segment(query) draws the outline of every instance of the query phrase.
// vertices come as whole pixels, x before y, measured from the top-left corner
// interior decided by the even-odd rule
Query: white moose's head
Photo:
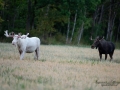
[[[8,34],[8,30],[6,30],[4,35],[7,37],[13,37],[13,39],[12,44],[16,46],[17,46],[17,42],[19,38],[24,39],[26,39],[29,34],[28,32],[26,35],[22,35],[22,37],[20,32],[18,35],[13,32],[12,32]]]

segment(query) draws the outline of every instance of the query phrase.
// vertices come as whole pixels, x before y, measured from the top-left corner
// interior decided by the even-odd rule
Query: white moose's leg
[[[34,59],[37,59],[38,61],[39,57],[39,47],[35,50],[35,54]]]
[[[35,59],[36,61],[37,57],[37,50],[35,50],[34,60]]]
[[[19,49],[19,53],[21,56],[21,51]]]
[[[38,53],[36,48],[34,58],[36,60],[38,60],[38,54],[37,56]]]
[[[21,52],[20,59],[21,61],[23,59],[25,52],[23,52],[25,51]]]
[[[37,60],[39,59],[40,49],[39,51],[40,47],[38,47],[37,50]]]

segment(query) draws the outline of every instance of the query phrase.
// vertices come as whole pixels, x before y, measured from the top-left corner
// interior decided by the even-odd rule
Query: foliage
[[[41,38],[42,42],[47,44],[51,44],[50,40],[51,41],[54,41],[54,44],[58,44],[60,43],[65,44],[66,36],[68,32],[68,39],[69,41],[71,34],[72,36],[72,31],[74,23],[75,23],[75,29],[73,33],[73,39],[71,43],[72,44],[77,44],[81,29],[82,24],[84,23],[83,30],[83,32],[81,32],[82,38],[81,36],[80,44],[90,44],[90,42],[88,39],[91,35],[94,37],[98,36],[96,35],[101,35],[106,37],[108,33],[107,29],[111,27],[107,24],[110,23],[108,19],[110,18],[112,22],[113,28],[111,28],[113,35],[111,35],[112,41],[116,41],[119,42],[119,36],[120,38],[119,29],[119,23],[120,17],[119,19],[120,11],[120,7],[119,9],[120,4],[119,0],[104,0],[106,1],[100,0],[51,0],[0,0],[0,37],[1,39],[5,38],[3,32],[4,34],[4,30],[14,31],[16,33],[20,32],[25,33],[30,32],[30,36],[36,36]],[[110,17],[110,7],[112,8],[112,12],[115,12],[115,19],[113,22],[112,14]],[[77,14],[76,22],[74,22],[75,14]],[[68,31],[68,24],[69,26],[69,34]]]

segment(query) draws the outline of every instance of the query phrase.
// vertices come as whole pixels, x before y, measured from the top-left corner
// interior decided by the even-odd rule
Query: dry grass
[[[34,56],[34,54],[25,54],[24,60],[19,60],[19,54],[16,48],[10,44],[0,43],[0,90],[120,90],[120,83],[116,86],[111,86],[110,83],[113,82],[120,82],[120,50],[115,50],[114,57],[113,55],[114,58],[112,62],[109,62],[109,56],[107,61],[104,60],[104,56],[103,55],[103,59],[100,63],[99,58],[98,51],[90,48],[88,47],[81,47],[65,46],[41,45],[40,59],[37,61],[33,60]],[[109,86],[100,86],[102,85],[95,82],[104,82],[109,83]]]

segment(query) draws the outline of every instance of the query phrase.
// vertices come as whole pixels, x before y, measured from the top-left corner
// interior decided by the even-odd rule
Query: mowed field
[[[105,62],[104,58],[104,54],[101,62],[99,58],[98,50],[94,49],[92,49],[89,47],[66,46],[54,45],[41,45],[40,48],[40,56],[39,60],[34,61],[34,53],[30,54],[25,53],[24,60],[20,60],[19,57],[20,56],[16,47],[15,47],[9,43],[0,43],[0,90],[120,90],[120,50],[117,49],[115,50],[112,62],[108,61],[110,60],[109,55],[107,60]]]

